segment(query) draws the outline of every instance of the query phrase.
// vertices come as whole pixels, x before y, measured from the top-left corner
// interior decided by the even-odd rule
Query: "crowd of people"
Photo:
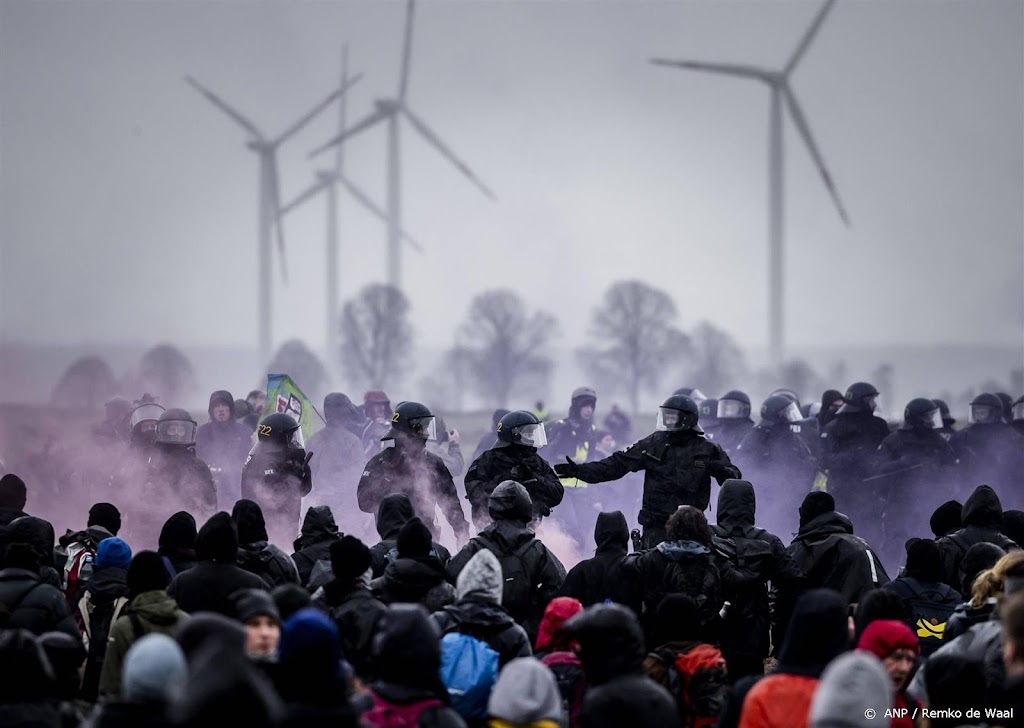
[[[876,416],[877,389],[860,381],[807,407],[785,389],[769,394],[755,423],[749,396],[735,389],[714,400],[689,387],[675,391],[657,411],[654,430],[630,444],[634,422],[616,407],[597,425],[597,393],[586,386],[573,391],[567,417],[552,420],[540,402],[531,410],[497,411],[467,466],[457,433],[426,405],[368,391],[361,406],[339,392],[325,398],[324,427],[306,442],[299,423],[287,413],[263,413],[259,392],[237,401],[223,389],[210,395],[208,424],[151,400],[113,400],[93,434],[106,455],[83,468],[91,481],[62,503],[59,517],[75,522],[57,539],[51,472],[33,465],[0,478],[0,666],[0,726],[203,726],[238,720],[249,726],[485,726],[515,728],[871,726],[1024,725],[1024,512],[1012,509],[1024,499],[1024,398],[979,394],[960,429],[941,400],[913,399],[897,424]],[[547,534],[567,534],[589,558],[571,559]]]

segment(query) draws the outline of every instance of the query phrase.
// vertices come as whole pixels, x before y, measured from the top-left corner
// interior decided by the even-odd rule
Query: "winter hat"
[[[638,619],[631,610],[621,605],[612,603],[592,605],[566,622],[563,628],[565,635],[579,643],[578,652],[588,683],[593,686],[604,684],[623,675],[640,674],[645,653],[643,632]]]
[[[225,390],[219,390],[212,393],[209,400],[208,412],[212,417],[212,412],[215,406],[220,405],[226,405],[233,413],[235,401],[231,393]]]
[[[847,602],[839,593],[829,589],[812,589],[800,596],[794,607],[787,632],[779,653],[780,671],[817,678],[828,663],[848,648],[848,613]]]
[[[961,517],[963,505],[959,502],[955,500],[949,500],[938,507],[933,513],[930,518],[929,525],[936,539],[940,538],[958,530],[962,526]]]
[[[0,681],[0,705],[6,706],[13,703],[30,703],[52,699],[56,687],[54,671],[39,642],[32,633],[24,629],[0,629],[0,655],[3,659],[4,679]],[[22,725],[41,724],[27,719]],[[5,719],[12,715],[12,711],[4,713]]]
[[[254,619],[261,616],[267,616],[280,625],[280,616],[276,604],[269,592],[261,589],[243,589],[233,594],[232,599],[235,609],[235,614],[239,622],[245,624]]]
[[[904,622],[896,620],[877,620],[870,623],[861,635],[857,643],[857,649],[869,652],[882,661],[898,649],[909,649],[916,653],[920,650],[918,638],[910,628]]]
[[[271,594],[283,622],[287,622],[291,616],[303,609],[312,606],[312,597],[306,589],[295,583],[283,583],[272,589]]]
[[[233,418],[237,420],[251,415],[253,412],[252,408],[246,400],[242,399],[235,399],[233,406]]]
[[[170,582],[171,578],[162,557],[154,551],[144,550],[134,555],[128,567],[126,581],[128,589],[128,597],[132,598],[144,592],[166,590]]]
[[[490,550],[483,548],[473,555],[459,574],[456,583],[457,600],[461,600],[471,595],[483,597],[497,604],[501,604],[503,592],[503,574],[501,565],[497,558]]]
[[[907,543],[906,575],[927,582],[934,582],[941,581],[943,577],[943,570],[941,554],[934,540],[927,539],[910,539]]]
[[[200,530],[196,539],[197,556],[200,561],[212,561],[235,564],[238,547],[238,538],[237,529],[234,521],[228,513],[221,511],[210,517]]]
[[[132,557],[131,549],[126,542],[119,538],[113,537],[99,541],[94,562],[94,568],[99,569],[111,567],[125,569],[129,567]]]
[[[27,490],[26,485],[22,479],[17,475],[13,473],[9,473],[0,478],[0,509],[22,511],[26,505],[27,499]]]
[[[433,693],[435,697],[447,701],[448,692],[440,677],[441,659],[440,636],[436,622],[421,605],[397,603],[388,606],[378,619],[372,647],[372,658],[374,671],[379,680],[405,687],[419,688]]]
[[[1024,511],[1016,510],[1007,510],[1003,512],[1002,526],[1001,530],[1004,535],[1019,545],[1024,538]]]
[[[191,665],[204,649],[216,643],[224,645],[243,656],[247,636],[245,628],[237,621],[220,614],[209,612],[200,612],[181,623],[173,635],[185,655],[187,661]]]
[[[90,509],[87,523],[87,527],[97,525],[103,527],[115,537],[122,526],[121,513],[113,504],[102,502],[93,505]]]
[[[929,708],[939,711],[963,711],[983,704],[986,692],[986,683],[982,661],[969,659],[964,655],[942,651],[929,658],[924,676]],[[929,724],[935,728],[962,725],[961,719],[945,720],[933,717]]]
[[[331,544],[329,550],[332,569],[336,579],[344,581],[352,581],[363,575],[372,565],[372,559],[369,548],[358,538],[347,535]]]
[[[86,659],[87,652],[80,639],[63,632],[48,632],[38,636],[38,643],[42,648],[53,669],[58,688],[58,697],[64,700],[76,700],[81,684],[81,680],[79,671]]]
[[[833,496],[829,493],[818,491],[812,491],[806,495],[802,503],[799,508],[799,525],[802,527],[814,519],[824,514],[835,511],[835,502]]]
[[[256,502],[249,499],[240,499],[234,505],[231,515],[237,526],[239,544],[250,544],[268,540],[264,515],[260,506]]]
[[[159,537],[158,545],[161,550],[169,549],[180,550],[191,550],[196,548],[197,532],[197,525],[194,517],[186,511],[179,511],[171,516],[163,525]]]
[[[880,661],[872,655],[862,652],[853,652],[839,656],[824,671],[814,695],[810,710],[810,728],[872,728],[876,714],[893,705],[893,690],[890,678]]]
[[[418,517],[414,517],[403,525],[398,534],[396,544],[399,557],[404,558],[424,557],[429,556],[432,548],[432,535],[430,531]]]
[[[562,720],[562,699],[556,679],[548,667],[532,657],[520,657],[508,662],[500,673],[491,693],[488,705],[488,713],[492,718],[516,725],[527,725],[539,728],[557,728]]]
[[[136,703],[169,702],[179,695],[186,682],[188,671],[184,654],[180,646],[169,636],[159,633],[150,633],[135,641],[126,653],[122,669],[122,690],[125,700]]]
[[[279,663],[287,670],[293,666],[313,674],[320,673],[329,673],[338,674],[343,658],[342,645],[338,629],[332,619],[316,608],[305,608],[292,615],[283,625],[279,648]]]
[[[853,642],[855,645],[869,624],[880,620],[901,620],[905,618],[906,608],[903,601],[895,592],[885,588],[877,588],[865,592],[861,597],[854,611],[854,633]]]
[[[960,573],[963,578],[961,593],[967,597],[971,594],[973,582],[981,572],[992,568],[1007,553],[1000,547],[987,541],[971,545],[965,553],[960,565]]]
[[[556,597],[546,607],[538,631],[534,652],[547,651],[571,651],[570,641],[565,638],[559,633],[565,622],[583,610],[581,602],[574,598],[568,597]]]

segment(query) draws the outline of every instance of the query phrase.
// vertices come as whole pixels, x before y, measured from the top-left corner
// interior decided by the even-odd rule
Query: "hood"
[[[66,548],[72,544],[77,543],[91,544],[93,550],[102,541],[106,539],[113,538],[113,534],[101,526],[93,525],[82,531],[73,532],[69,530],[63,536],[59,538],[58,542],[61,547]]]
[[[346,394],[334,392],[327,395],[324,401],[324,417],[328,426],[344,426],[350,423],[362,422],[366,419]]]
[[[214,407],[219,404],[226,405],[233,413],[235,401],[230,392],[223,390],[217,390],[212,393],[209,400],[208,413],[212,420],[213,411]],[[234,418],[230,418],[227,422],[231,422]]]
[[[341,536],[330,507],[326,505],[309,507],[305,515],[302,526],[300,536],[293,545],[296,551],[322,542],[338,540]]]
[[[540,624],[535,646],[535,652],[546,651],[572,651],[571,641],[561,634],[561,629],[565,622],[584,610],[579,600],[569,597],[555,597],[547,606]]]
[[[49,698],[54,692],[56,686],[54,673],[51,665],[39,643],[32,633],[22,629],[0,630],[0,659],[4,666],[4,679],[0,681],[0,704],[32,702]]]
[[[669,560],[676,562],[691,558],[710,554],[710,549],[700,543],[693,541],[683,540],[685,541],[668,541],[658,544],[657,550]]]
[[[307,702],[328,697],[321,691],[345,690],[345,686],[340,684],[343,656],[342,642],[336,625],[327,615],[314,608],[303,608],[290,617],[282,627],[279,649],[279,664],[286,679],[279,683],[282,697],[291,702]]]
[[[508,662],[501,671],[488,702],[488,716],[515,725],[526,726],[546,721],[558,725],[562,718],[562,699],[556,679],[548,667],[531,657],[521,657]]]
[[[802,595],[796,602],[784,642],[779,653],[779,671],[818,678],[829,662],[848,649],[848,618],[847,603],[839,593],[828,589],[813,589]]]
[[[20,477],[12,473],[6,473],[0,480],[0,509],[11,511],[23,511],[27,502],[27,490],[26,485]]]
[[[164,524],[160,532],[158,545],[162,549],[196,549],[197,527],[195,519],[191,514],[185,511],[179,511],[172,515]]]
[[[598,551],[612,550],[617,551],[627,551],[629,542],[629,528],[625,517],[621,511],[598,513],[594,534]]]
[[[535,533],[520,521],[497,521],[486,526],[480,535],[485,535],[495,543],[504,551],[515,551],[527,542],[536,538]]]
[[[829,389],[824,392],[821,399],[819,412],[816,416],[822,429],[836,416],[830,409],[830,405],[837,400],[844,399],[843,394],[837,390]]]
[[[471,631],[475,634],[483,633],[494,635],[514,625],[515,621],[503,607],[478,593],[474,594],[451,605],[444,607],[443,611],[449,615],[460,628],[464,625],[467,631]]]
[[[878,658],[862,652],[852,652],[840,656],[829,665],[822,675],[814,696],[810,711],[810,728],[872,728],[875,721],[866,717],[870,712],[893,705],[894,696],[891,680]]]
[[[717,506],[717,525],[730,534],[741,533],[745,527],[753,527],[755,523],[756,499],[753,486],[749,481],[736,479],[728,479],[722,485],[719,495]]]
[[[133,643],[125,656],[123,666],[123,693],[125,700],[138,703],[155,702],[169,702],[177,697],[184,686],[187,678],[187,667],[184,653],[176,642],[166,635],[158,633],[149,633]]]
[[[416,515],[411,501],[408,495],[404,493],[396,493],[385,496],[381,501],[378,507],[376,529],[382,540],[395,539],[402,526]]]
[[[642,662],[645,655],[643,634],[636,616],[627,608],[617,604],[591,606],[566,622],[563,629],[567,637],[579,643],[579,656],[589,684],[599,685],[619,677],[642,673]]]
[[[849,518],[841,513],[833,511],[818,516],[800,527],[795,540],[815,536],[820,536],[835,533],[842,533],[853,534],[853,525]]]
[[[23,543],[30,544],[41,560],[41,566],[54,566],[53,555],[55,543],[55,533],[52,525],[44,519],[32,516],[22,516],[12,521],[7,527],[6,543]]]
[[[392,598],[388,601],[417,602],[424,592],[446,581],[447,576],[444,566],[440,560],[434,557],[423,557],[419,558],[399,558],[386,566],[381,582]]]
[[[163,590],[154,590],[141,593],[131,600],[130,609],[142,618],[156,625],[172,625],[177,623],[179,612],[177,602]]]
[[[1000,529],[1002,522],[1002,507],[998,496],[989,485],[979,485],[963,505],[961,521],[964,527],[971,526],[996,529]]]
[[[200,561],[214,561],[235,564],[238,547],[238,539],[237,528],[234,521],[230,515],[222,511],[211,517],[203,526],[197,535],[196,544],[197,556]]]
[[[172,720],[174,725],[203,726],[221,725],[225,715],[230,715],[233,721],[248,728],[270,728],[279,724],[284,715],[284,707],[267,677],[241,652],[219,645],[215,645],[201,651],[190,665],[190,674],[181,699],[172,705]]]
[[[493,520],[509,520],[529,523],[533,517],[532,500],[524,486],[514,480],[505,480],[498,485],[491,494],[488,503],[488,513]]]
[[[93,571],[86,588],[93,596],[94,600],[100,602],[111,602],[118,598],[126,595],[128,590],[127,583],[127,570],[119,567],[107,567]]]
[[[216,613],[201,612],[184,621],[176,630],[174,636],[190,665],[194,665],[197,657],[206,649],[215,645],[223,646],[242,655],[244,651],[247,636],[245,628],[236,620]]]
[[[484,548],[473,555],[459,574],[456,584],[457,599],[462,600],[471,595],[480,596],[496,604],[501,604],[504,584],[502,569],[497,557],[488,549]]]
[[[235,504],[231,515],[236,524],[239,544],[243,545],[269,541],[266,529],[264,515],[260,506],[254,501],[247,499],[240,499]]]
[[[393,604],[379,618],[373,642],[373,664],[378,678],[382,681],[410,687],[419,687],[437,692],[438,696],[448,694],[440,680],[441,657],[440,652],[440,634],[435,622],[421,606],[412,604]]]
[[[936,539],[941,538],[962,528],[962,515],[963,505],[959,502],[955,500],[949,500],[940,505],[933,513],[930,518],[929,525]]]

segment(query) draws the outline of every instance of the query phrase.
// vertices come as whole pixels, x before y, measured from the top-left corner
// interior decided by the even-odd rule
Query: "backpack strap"
[[[166,569],[172,580],[177,576],[177,572],[173,564],[169,558],[165,554],[162,559]]]
[[[126,615],[131,623],[134,640],[135,642],[146,634],[145,629],[138,614],[133,610],[126,610]]]
[[[13,603],[5,604],[10,615],[12,616],[33,591],[44,583],[41,580],[34,583],[17,598]]]

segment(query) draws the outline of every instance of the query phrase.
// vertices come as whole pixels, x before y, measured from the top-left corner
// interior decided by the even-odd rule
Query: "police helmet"
[[[779,422],[788,424],[799,421],[802,417],[798,406],[787,394],[773,394],[764,400],[760,410],[760,414],[763,421],[772,423]]]
[[[130,437],[133,442],[156,442],[157,436],[157,426],[166,408],[154,403],[147,403],[135,407],[129,418]]]
[[[435,417],[425,405],[417,402],[400,402],[394,409],[391,419],[391,429],[380,439],[383,441],[396,439],[398,437],[410,437],[425,440],[436,440],[436,428]]]
[[[514,444],[518,444],[538,448],[542,447],[547,444],[546,433],[543,423],[532,413],[524,410],[520,410],[507,413],[501,418],[496,427],[496,432],[498,440],[496,447],[503,447]]]
[[[993,424],[1002,422],[1003,418],[1003,403],[997,395],[990,393],[981,393],[970,402],[968,422],[974,424]]]
[[[738,390],[731,390],[718,399],[717,415],[718,419],[744,419],[750,417],[751,407],[750,397],[745,392]]]
[[[868,411],[873,411],[876,407],[876,399],[879,394],[878,390],[870,383],[862,382],[857,382],[849,386],[843,397],[845,403],[852,407]]]
[[[938,407],[932,400],[923,398],[914,398],[904,408],[904,424],[909,427],[920,429],[941,429],[943,424],[941,413]]]
[[[262,449],[304,449],[304,442],[301,428],[299,422],[292,416],[286,413],[272,413],[262,418],[256,428],[258,443]]]
[[[180,446],[193,446],[195,442],[195,435],[198,426],[188,411],[178,408],[173,408],[164,411],[160,416],[157,426],[156,442],[160,444]]]
[[[699,418],[699,411],[696,403],[690,396],[674,394],[665,400],[658,413],[656,429],[660,431],[682,431],[692,429],[697,425]]]

